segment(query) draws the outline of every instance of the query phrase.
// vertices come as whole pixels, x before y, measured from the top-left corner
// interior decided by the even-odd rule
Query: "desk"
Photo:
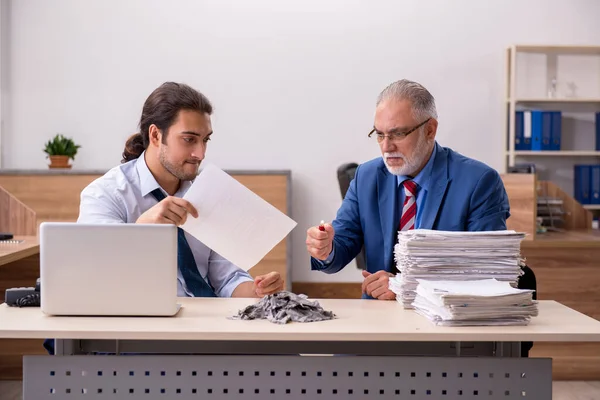
[[[0,266],[18,261],[30,256],[39,254],[39,242],[37,237],[33,236],[16,236],[13,240],[22,242],[18,243],[6,242],[0,241]],[[35,284],[34,280],[33,284]]]
[[[173,318],[83,317],[47,317],[37,308],[18,309],[0,305],[0,338],[59,338],[62,356],[25,356],[24,361],[24,399],[51,398],[53,394],[69,393],[71,398],[123,398],[159,398],[179,394],[186,399],[195,394],[217,399],[228,398],[339,398],[362,398],[427,399],[466,398],[507,399],[514,398],[551,399],[551,359],[521,359],[515,341],[543,341],[600,342],[600,322],[552,301],[541,301],[539,314],[527,327],[437,327],[411,310],[404,310],[399,303],[362,300],[319,300],[323,307],[336,313],[338,319],[314,323],[278,325],[265,321],[242,321],[227,319],[254,299],[181,299],[183,309]],[[101,356],[88,355],[95,351],[145,352],[154,354]],[[315,357],[297,357],[297,353],[321,354]],[[332,353],[348,355],[344,357],[325,357]]]
[[[521,252],[536,275],[539,300],[552,299],[600,321],[600,310],[598,306],[600,299],[600,293],[597,289],[600,282],[600,231],[578,230],[563,232],[550,232],[536,235],[536,240],[522,241]],[[536,357],[553,357],[553,371],[555,379],[584,380],[600,380],[600,343],[579,343],[558,342],[535,344],[529,355]]]
[[[600,282],[600,230],[575,230],[561,233],[551,232],[536,235],[536,240],[525,240],[521,242],[521,252],[536,275],[538,300],[554,300],[600,321],[600,293],[598,289]],[[555,380],[600,380],[600,343],[547,342],[534,344],[529,356],[553,358],[553,375]],[[361,283],[319,282],[293,282],[293,292],[304,293],[316,298],[359,298],[361,294]]]
[[[14,240],[23,240],[20,244],[0,243],[0,302],[4,302],[5,290],[13,287],[34,286],[39,274],[39,245],[38,238],[34,236],[16,236]],[[0,379],[21,379],[22,361],[23,354],[43,354],[42,340],[19,340],[0,340]]]

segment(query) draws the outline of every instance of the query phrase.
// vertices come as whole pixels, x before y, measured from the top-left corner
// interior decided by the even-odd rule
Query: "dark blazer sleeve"
[[[311,257],[311,269],[321,271],[327,273],[336,273],[342,269],[357,256],[362,248],[364,238],[360,218],[358,196],[357,196],[360,177],[360,165],[356,171],[355,177],[351,182],[344,199],[335,219],[332,223],[335,233],[333,245],[334,256],[330,263],[326,264],[321,261]]]
[[[481,231],[506,230],[506,221],[510,215],[510,210],[508,197],[501,179],[497,171],[490,169],[484,172],[477,183],[472,193],[470,200],[470,210],[467,222],[467,231]]]

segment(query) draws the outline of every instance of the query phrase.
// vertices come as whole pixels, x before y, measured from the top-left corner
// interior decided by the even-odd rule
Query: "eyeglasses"
[[[426,120],[409,130],[404,132],[391,133],[387,135],[382,133],[376,132],[376,128],[369,132],[368,137],[370,138],[374,132],[377,142],[382,142],[387,136],[390,141],[394,141],[398,142],[404,139],[411,133],[418,129],[427,123],[431,118],[426,119]]]

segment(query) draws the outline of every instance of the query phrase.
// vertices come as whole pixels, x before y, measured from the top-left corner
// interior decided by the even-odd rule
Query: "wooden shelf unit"
[[[595,93],[587,92],[588,96],[580,97],[566,97],[557,93],[552,97],[538,97],[539,95],[526,95],[518,92],[517,57],[519,53],[533,53],[547,56],[546,63],[546,80],[548,85],[552,78],[557,78],[559,69],[558,56],[580,56],[597,57],[600,61],[600,46],[536,45],[514,45],[506,49],[506,70],[505,117],[503,121],[504,127],[505,141],[508,145],[505,154],[505,171],[519,163],[520,158],[536,158],[536,163],[551,172],[553,160],[560,159],[559,165],[578,164],[584,158],[589,158],[583,162],[600,163],[600,152],[593,149],[563,149],[556,151],[515,150],[515,136],[516,110],[537,109],[546,110],[550,107],[554,110],[566,112],[587,113],[600,112],[600,86]],[[600,212],[600,208],[596,205],[584,205],[584,208],[595,213]],[[565,129],[564,123],[561,133],[563,139],[576,133]],[[597,70],[591,69],[591,76],[595,76]],[[600,81],[600,67],[597,71],[598,81]],[[562,185],[565,185],[564,179]]]

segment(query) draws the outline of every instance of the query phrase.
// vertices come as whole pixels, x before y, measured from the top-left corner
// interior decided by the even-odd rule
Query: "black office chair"
[[[337,171],[338,181],[340,188],[342,198],[344,198],[352,180],[354,178],[356,169],[359,165],[355,163],[347,163],[340,166]],[[357,268],[362,270],[366,270],[366,265],[364,251],[364,245],[363,247],[355,259]]]
[[[342,197],[344,198],[351,182],[355,175],[358,164],[356,163],[345,163],[340,166],[337,171],[338,180]],[[521,267],[524,273],[518,278],[517,287],[520,289],[530,289],[535,291],[533,294],[533,299],[537,300],[537,284],[535,275],[531,268],[526,265]],[[355,259],[358,268],[364,270],[366,267],[364,252],[364,246]],[[521,342],[521,357],[528,357],[529,351],[533,347],[533,342]]]

